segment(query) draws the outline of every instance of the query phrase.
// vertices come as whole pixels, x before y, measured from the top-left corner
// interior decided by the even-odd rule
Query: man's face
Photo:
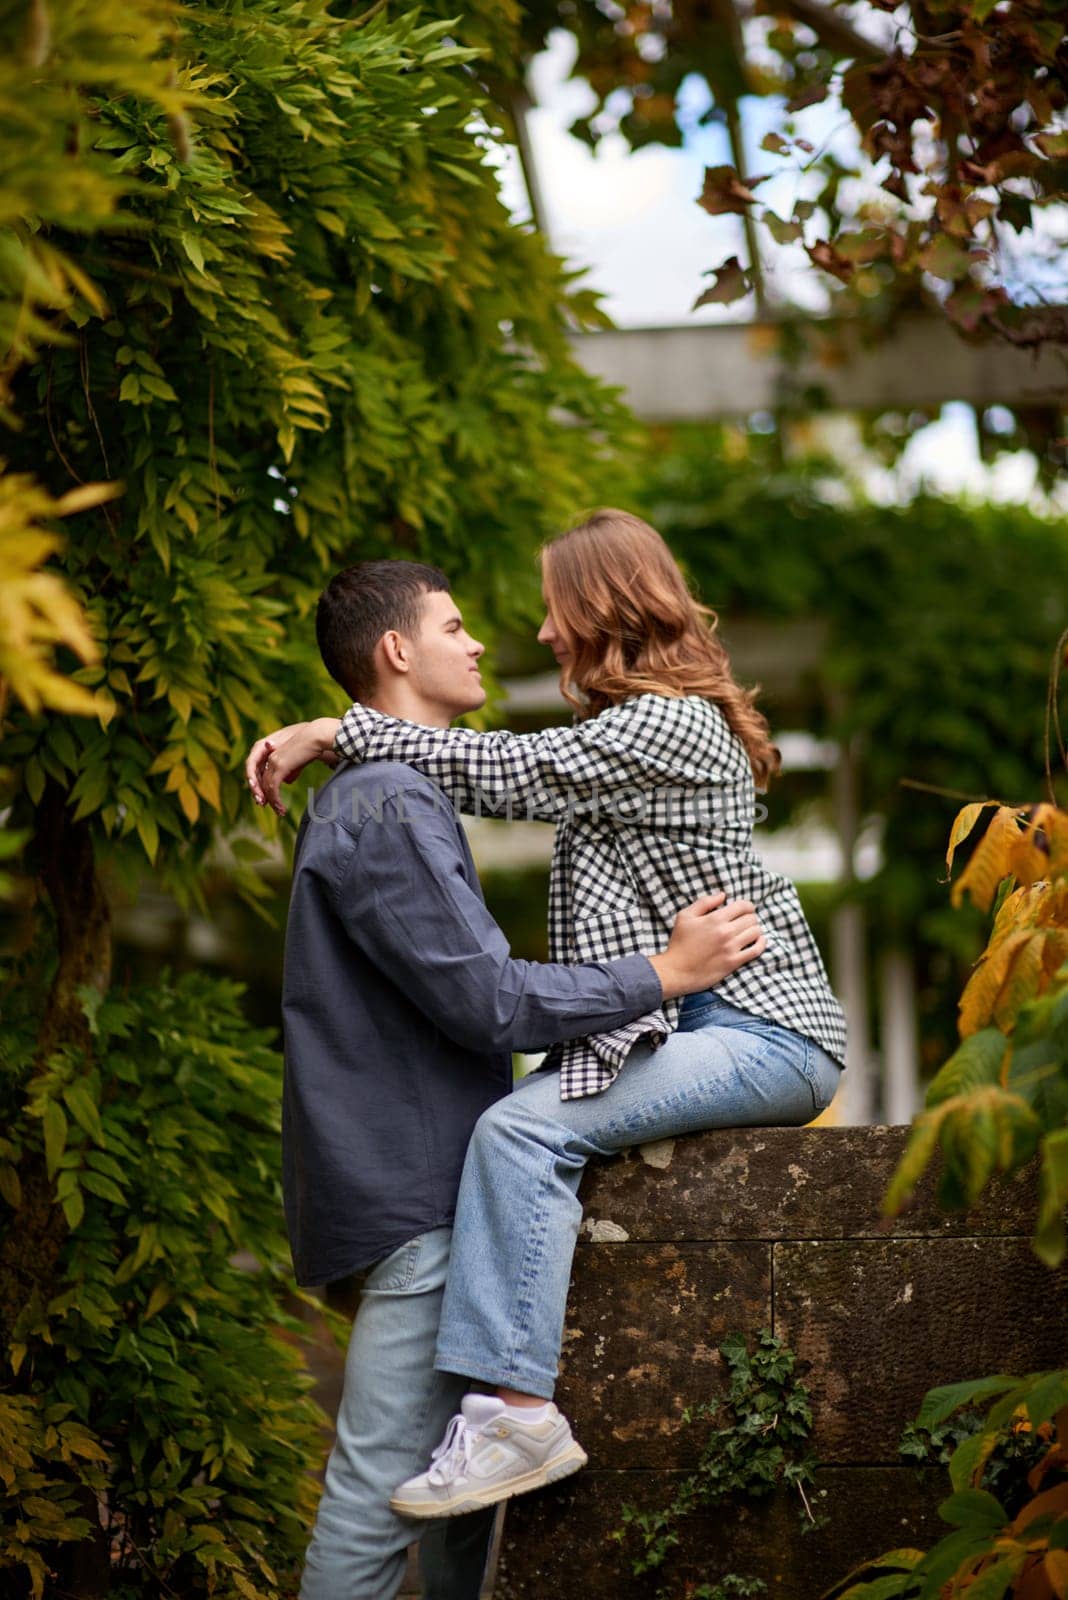
[[[419,630],[411,642],[409,684],[423,699],[445,712],[450,719],[482,706],[487,698],[477,664],[486,647],[466,633],[459,609],[449,593],[435,591],[424,594]]]

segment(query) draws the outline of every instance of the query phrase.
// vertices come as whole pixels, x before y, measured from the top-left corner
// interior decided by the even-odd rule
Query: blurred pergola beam
[[[634,412],[649,421],[703,421],[775,410],[787,400],[817,389],[822,403],[837,410],[911,410],[959,400],[980,408],[997,403],[1011,406],[1068,404],[1068,353],[1053,346],[1034,353],[999,342],[972,343],[963,339],[943,317],[918,314],[902,318],[887,337],[874,345],[863,345],[859,333],[843,330],[843,352],[832,362],[809,357],[794,367],[778,357],[775,323],[724,323],[572,334],[573,347],[585,370],[623,389]],[[821,323],[807,324],[818,336]]]

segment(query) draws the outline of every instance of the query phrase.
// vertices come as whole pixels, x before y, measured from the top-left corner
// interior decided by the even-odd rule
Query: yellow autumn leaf
[[[71,649],[86,665],[97,662],[100,655],[80,604],[57,572],[42,569],[44,562],[61,548],[62,540],[43,525],[54,518],[89,509],[120,494],[122,485],[101,483],[82,486],[55,500],[30,475],[5,473],[0,462],[0,708],[11,693],[30,711],[53,710],[72,715],[113,715],[113,703],[56,671],[52,663],[54,649],[61,644]]]
[[[1068,1600],[1068,1549],[1048,1550],[1044,1557],[1044,1573],[1057,1600]]]
[[[1044,930],[1036,930],[1014,953],[1007,967],[1002,985],[994,1004],[993,1021],[1005,1031],[1009,1031],[1015,1022],[1021,1007],[1036,996],[1044,986],[1043,957],[1047,935]]]
[[[124,484],[112,482],[106,483],[97,482],[81,485],[67,492],[55,501],[52,514],[58,516],[66,516],[90,509],[114,499],[124,491]]]
[[[1026,826],[1017,843],[1014,867],[1016,879],[1023,885],[1029,885],[1050,878],[1054,871],[1051,856],[1051,839],[1056,835],[1059,839],[1061,814],[1056,806],[1041,804],[1032,808],[1027,817]]]
[[[951,890],[951,901],[959,906],[965,893],[969,893],[974,904],[984,911],[989,908],[999,885],[1006,877],[1014,876],[1024,811],[999,805],[984,835],[972,855],[964,871]]]
[[[1068,961],[1068,931],[1051,930],[1046,937],[1043,958],[1044,977],[1047,983]]]
[[[952,825],[946,856],[947,875],[951,869],[954,855],[959,845],[968,837],[983,810],[992,805],[997,805],[994,801],[968,803],[959,811]]]
[[[199,817],[200,805],[199,799],[195,790],[189,783],[183,781],[177,789],[179,802],[183,811],[190,823],[195,823]]]
[[[997,913],[985,955],[989,955],[997,944],[1019,928],[1033,926],[1037,918],[1041,897],[1045,891],[1020,887],[1006,895]]]
[[[165,747],[146,770],[148,775],[156,775],[168,771],[184,760],[184,751],[182,746],[172,744]]]
[[[217,810],[221,810],[221,799],[219,775],[216,767],[212,763],[207,763],[196,768],[194,775],[194,785],[199,794]]]
[[[1035,856],[1036,877],[1056,878],[1068,873],[1068,810],[1046,802],[1033,807],[1028,818],[1027,841]]]
[[[998,998],[1017,952],[1027,944],[1034,935],[1030,927],[1015,929],[981,957],[960,998],[958,1027],[961,1037],[965,1038],[991,1023]]]
[[[1040,910],[1036,915],[1036,920],[1041,921],[1044,925],[1057,928],[1068,928],[1068,875],[1059,882],[1054,882],[1045,889]]]

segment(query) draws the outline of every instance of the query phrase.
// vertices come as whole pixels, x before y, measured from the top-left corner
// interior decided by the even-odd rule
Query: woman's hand
[[[676,918],[666,952],[649,958],[661,981],[664,999],[670,999],[714,987],[735,970],[764,953],[766,942],[753,904],[744,900],[727,902],[723,891],[703,897],[681,911]]]
[[[279,797],[280,785],[293,781],[310,762],[319,758],[332,768],[339,760],[332,747],[339,723],[337,718],[321,718],[314,721],[294,724],[280,729],[257,741],[251,748],[246,763],[246,775],[251,792],[257,804],[270,804],[279,816],[285,815],[286,809]]]

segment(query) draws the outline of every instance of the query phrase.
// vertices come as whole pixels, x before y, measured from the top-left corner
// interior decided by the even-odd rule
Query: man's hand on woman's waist
[[[660,980],[665,1000],[714,987],[738,968],[762,955],[766,949],[766,941],[753,904],[745,899],[727,903],[723,891],[702,897],[678,913],[666,951],[648,958]]]

